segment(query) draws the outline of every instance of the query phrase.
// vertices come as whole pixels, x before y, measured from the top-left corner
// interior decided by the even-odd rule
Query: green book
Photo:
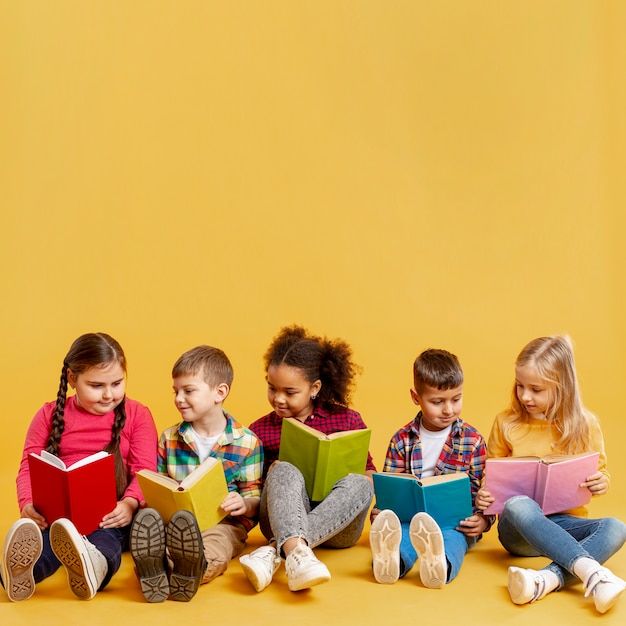
[[[290,462],[300,470],[304,478],[307,492],[311,500],[317,502],[322,501],[328,494],[336,482],[350,473],[364,473],[366,467],[371,429],[362,429],[338,432],[328,435],[322,433],[294,418],[284,418],[282,422],[279,460]]]
[[[435,519],[441,529],[455,528],[461,520],[473,515],[473,511],[469,478],[465,473],[459,472],[428,477],[420,479],[410,474],[385,473],[373,473],[373,478],[376,501],[376,507],[380,509],[390,509],[396,513],[402,522],[409,522],[417,512],[425,512]]]

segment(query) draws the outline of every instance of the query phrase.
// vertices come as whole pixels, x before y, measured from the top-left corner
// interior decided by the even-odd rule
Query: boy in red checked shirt
[[[473,503],[482,480],[486,456],[486,446],[483,438],[476,430],[461,419],[463,372],[456,356],[444,350],[429,349],[419,355],[414,364],[414,388],[410,390],[413,402],[421,408],[417,416],[393,436],[389,445],[383,471],[395,473],[410,473],[419,478],[455,472],[466,472],[470,479]],[[490,521],[475,509],[475,514],[461,521],[457,528],[441,530],[433,518],[426,513],[417,513],[409,523],[402,523],[393,511],[373,508],[370,535],[374,576],[377,582],[391,584],[410,571],[419,555],[421,582],[427,588],[441,588],[456,577],[468,548],[475,543],[490,526]]]

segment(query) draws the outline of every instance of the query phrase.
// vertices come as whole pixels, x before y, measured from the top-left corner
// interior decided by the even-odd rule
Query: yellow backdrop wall
[[[178,354],[199,342],[221,346],[232,358],[237,377],[226,407],[246,424],[267,411],[261,355],[280,326],[297,322],[318,333],[349,340],[363,369],[353,403],[374,430],[372,452],[380,465],[390,434],[414,415],[409,395],[412,359],[425,347],[444,347],[458,354],[466,370],[465,417],[487,434],[494,415],[508,402],[514,356],[530,338],[565,331],[574,337],[584,400],[601,418],[616,485],[603,506],[617,512],[624,498],[622,385],[625,377],[623,169],[625,165],[624,8],[619,2],[545,1],[515,2],[138,2],[3,2],[1,6],[1,239],[0,384],[2,389],[1,524],[5,529],[16,514],[13,482],[25,431],[38,406],[55,397],[62,358],[74,337],[86,331],[107,330],[123,344],[130,362],[128,394],[150,406],[160,429],[176,421],[169,371]]]

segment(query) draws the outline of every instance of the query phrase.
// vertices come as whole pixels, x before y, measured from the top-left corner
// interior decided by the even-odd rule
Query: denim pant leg
[[[399,550],[400,554],[400,578],[404,577],[413,567],[418,557],[417,553],[411,541],[409,532],[410,524],[409,522],[401,522],[401,529],[402,533],[401,537],[401,541]]]
[[[508,500],[498,523],[498,532],[501,543],[512,554],[523,556],[546,556],[554,561],[545,568],[555,572],[562,586],[577,579],[571,575],[573,565],[578,558],[585,557],[592,558],[602,563],[623,546],[626,535],[626,526],[620,521],[610,518],[594,520],[563,514],[545,516],[537,504],[526,496],[518,496]]]
[[[468,538],[462,533],[454,529],[443,529],[442,532],[444,543],[444,547],[447,564],[447,584],[455,578],[459,572],[468,548],[476,543],[477,538]]]
[[[308,497],[301,472],[290,463],[281,462],[273,466],[268,473],[261,501],[261,530],[268,539],[275,539],[279,553],[285,541],[290,538],[303,537],[311,547],[323,544],[332,547],[346,547],[355,543],[360,536],[373,495],[371,483],[366,476],[351,474],[338,481],[325,499],[313,507]]]
[[[36,583],[38,583],[50,576],[59,568],[61,564],[52,550],[49,537],[49,527],[42,531],[43,546],[42,553],[34,565],[33,572],[33,576]]]
[[[86,539],[96,547],[105,557],[107,564],[107,572],[99,588],[100,591],[105,588],[120,566],[122,553],[128,546],[128,540],[130,532],[130,526],[120,527],[122,528],[100,529],[86,536]]]

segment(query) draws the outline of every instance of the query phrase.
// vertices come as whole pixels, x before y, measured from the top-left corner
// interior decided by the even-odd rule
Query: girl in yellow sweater
[[[598,420],[583,405],[580,397],[571,343],[568,337],[556,336],[535,339],[524,348],[516,360],[515,381],[510,409],[496,418],[488,440],[488,457],[494,457],[566,454],[594,451],[600,454],[598,471],[589,476],[583,484],[593,495],[606,494],[609,484],[603,437]],[[538,504],[526,496],[514,496],[506,502],[498,523],[499,540],[508,552],[520,556],[547,556],[553,561],[541,570],[509,567],[508,588],[512,601],[517,604],[533,602],[577,579],[584,583],[585,596],[592,596],[597,610],[603,614],[613,605],[626,586],[625,582],[601,564],[621,548],[626,538],[626,525],[614,518],[590,519],[579,516],[585,509],[544,516]],[[483,487],[477,494],[477,506],[484,510],[495,500]]]

